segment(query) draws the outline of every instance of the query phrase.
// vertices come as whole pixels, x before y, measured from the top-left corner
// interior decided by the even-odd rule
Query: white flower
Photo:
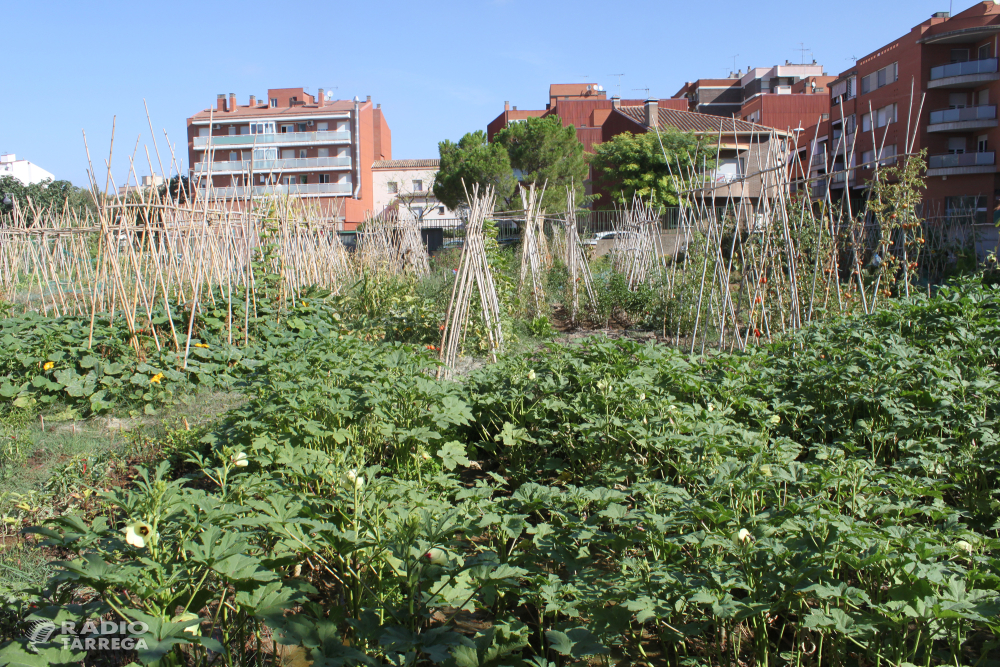
[[[197,614],[190,612],[186,612],[173,617],[172,622],[177,623],[182,623],[200,619]],[[183,632],[196,636],[200,635],[200,623],[198,624],[193,624],[183,629]]]
[[[246,453],[241,451],[235,454],[231,457],[231,462],[238,467],[246,467],[248,464],[248,458]]]
[[[152,528],[147,522],[136,522],[126,526],[125,531],[126,542],[131,545],[137,548],[144,548],[146,544],[146,540],[152,536]]]
[[[710,412],[714,411],[714,405],[710,403],[709,403],[707,407],[708,411]]]
[[[761,473],[765,476],[767,477],[771,477],[772,475],[771,467],[768,465],[762,465],[760,468]]]
[[[349,486],[353,485],[355,489],[359,490],[363,487],[364,483],[364,476],[359,474],[356,469],[352,469],[347,472],[346,477]]]
[[[741,528],[738,534],[738,540],[741,542],[745,542],[750,539],[752,539],[752,536],[749,530],[745,528]]]
[[[426,560],[431,564],[436,565],[444,565],[449,561],[446,553],[444,550],[436,548],[431,548],[425,555]]]
[[[776,424],[780,423],[780,416],[776,415],[774,415],[769,420],[771,424]]]
[[[968,542],[964,540],[958,540],[955,544],[956,549],[965,553],[970,554],[973,552],[973,546]]]
[[[424,460],[430,460],[431,457],[427,452],[423,451],[421,453],[421,458]]]
[[[530,381],[534,381],[536,378],[536,374],[534,370],[533,369],[528,371],[527,378]]]
[[[639,397],[639,401],[642,402],[644,401],[646,397],[644,393],[641,393]]]

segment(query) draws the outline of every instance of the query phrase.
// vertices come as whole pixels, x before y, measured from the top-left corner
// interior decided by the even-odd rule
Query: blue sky
[[[161,155],[168,160],[165,129],[186,167],[185,118],[214,104],[217,94],[234,92],[242,105],[252,93],[262,97],[268,88],[303,86],[313,93],[322,86],[344,99],[368,95],[381,104],[391,128],[394,158],[437,157],[437,142],[482,128],[502,110],[505,99],[520,108],[543,108],[549,83],[597,82],[616,93],[619,72],[622,97],[670,97],[688,80],[724,76],[733,68],[760,67],[800,60],[800,43],[833,75],[937,12],[949,10],[949,0],[841,0],[835,3],[807,3],[800,0],[622,2],[506,0],[263,3],[259,2],[46,2],[5,2],[0,17],[5,65],[0,91],[0,152],[14,153],[79,186],[87,184],[84,129],[98,179],[103,187],[113,119],[117,121],[111,173],[121,186],[138,137],[137,174],[148,174],[144,145],[157,164],[142,101],[147,102]],[[975,4],[969,0],[954,0],[955,14]]]

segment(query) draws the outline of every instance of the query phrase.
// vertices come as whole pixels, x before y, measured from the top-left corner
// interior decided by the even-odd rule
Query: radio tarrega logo
[[[60,625],[49,620],[40,620],[32,623],[27,629],[26,637],[31,645],[43,644],[59,640],[66,650],[128,650],[149,648],[142,636],[148,631],[148,624],[141,622],[115,622],[107,620],[94,621],[88,620],[80,626],[77,622],[65,621]],[[52,638],[58,631],[59,636],[56,640]]]

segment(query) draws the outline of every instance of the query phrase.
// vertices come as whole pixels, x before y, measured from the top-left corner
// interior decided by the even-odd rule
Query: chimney
[[[318,97],[317,104],[320,108],[325,106],[325,90],[322,88],[318,88]]]
[[[504,104],[504,109],[505,111],[509,111],[510,110],[510,106],[509,101],[505,101]]]
[[[514,106],[513,105],[512,110],[516,111],[518,109],[516,108],[518,107]]]
[[[620,109],[621,103],[620,97],[617,95],[613,96],[612,97],[612,107],[615,109]]]
[[[371,101],[371,97],[369,94],[366,98],[366,102],[370,103]]]
[[[377,105],[376,103],[376,108],[379,109],[381,108],[381,106],[379,102]]]
[[[225,94],[218,94],[217,99],[217,106],[216,110],[221,112],[226,111],[226,98]]]
[[[229,93],[229,106],[228,111],[233,112],[237,110],[236,96],[235,93]]]
[[[256,107],[256,99],[254,95],[250,95],[249,100],[249,105],[252,109]]]
[[[645,127],[652,127],[658,125],[658,101],[653,99],[647,99],[645,102]]]

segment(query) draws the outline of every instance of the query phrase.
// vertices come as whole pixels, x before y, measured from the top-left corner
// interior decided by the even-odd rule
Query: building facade
[[[354,229],[374,204],[374,189],[371,165],[377,160],[391,160],[391,134],[380,106],[372,104],[370,96],[364,101],[329,100],[321,88],[315,96],[300,88],[269,89],[266,98],[259,100],[251,95],[247,105],[239,105],[234,94],[218,96],[216,107],[199,112],[187,120],[191,186],[199,188],[200,194],[238,208],[252,196],[296,196],[315,204],[323,217],[344,223],[344,229]]]
[[[850,175],[838,174],[831,177],[831,194],[841,197],[866,189],[877,164],[892,164],[897,154],[926,150],[928,165],[922,209],[925,217],[973,216],[983,226],[1000,220],[1000,181],[994,152],[1000,143],[996,103],[1000,96],[1000,75],[997,60],[1000,31],[1000,6],[991,1],[980,2],[952,17],[946,12],[937,13],[905,35],[858,60],[852,68],[841,73],[831,86],[831,113],[828,131],[815,146],[817,174],[844,169],[846,165],[860,167]]]
[[[27,160],[17,160],[15,153],[0,155],[0,177],[7,176],[15,178],[26,186],[42,182],[46,180],[54,180],[54,175]]]
[[[416,220],[422,225],[431,226],[459,218],[458,213],[441,204],[435,196],[433,190],[439,166],[439,159],[417,159],[415,160],[379,160],[372,165],[374,192],[374,202],[373,213],[377,214],[395,211],[400,220]]]

